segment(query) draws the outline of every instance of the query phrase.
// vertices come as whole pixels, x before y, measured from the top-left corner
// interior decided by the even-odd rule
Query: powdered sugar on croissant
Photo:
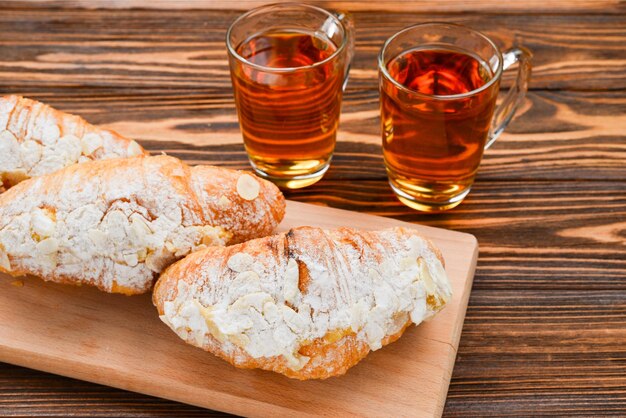
[[[153,299],[162,320],[187,342],[210,351],[239,367],[272,370],[298,379],[325,378],[343,373],[367,355],[370,350],[376,350],[398,338],[410,323],[418,324],[440,311],[452,295],[440,254],[431,243],[413,231],[399,228],[373,232],[368,232],[345,228],[327,231],[303,226],[281,234],[225,248],[210,248],[192,254],[173,265],[162,274],[155,288]]]
[[[284,197],[273,184],[243,172],[208,166],[189,167],[176,158],[160,156],[95,161],[75,165],[48,175],[24,181],[0,195],[0,270],[14,275],[33,274],[50,281],[92,284],[105,291],[132,294],[148,291],[156,275],[169,264],[192,251],[208,245],[224,245],[271,234],[284,215]],[[240,183],[246,184],[242,193]]]
[[[42,103],[18,96],[5,96],[0,98],[0,185],[8,188],[25,179],[49,173],[76,163],[90,160],[147,155],[146,151],[135,141],[125,138],[114,132],[93,126],[80,117],[62,112]]]

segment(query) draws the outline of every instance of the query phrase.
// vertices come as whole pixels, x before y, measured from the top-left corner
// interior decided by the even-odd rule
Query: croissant
[[[285,199],[275,185],[246,173],[210,166],[190,167],[174,157],[157,156],[95,161],[74,165],[51,174],[24,181],[0,195],[0,271],[15,275],[32,274],[54,282],[94,285],[107,292],[133,294],[147,292],[163,268],[194,250],[210,245],[225,245],[271,234],[284,215]]]
[[[50,173],[73,164],[91,160],[147,155],[146,151],[135,141],[125,138],[114,132],[93,126],[80,117],[62,112],[42,103],[15,95],[0,97],[0,187],[8,188],[25,179]]]
[[[397,340],[411,323],[419,324],[441,310],[452,295],[440,252],[427,240],[411,230],[399,228],[368,232],[345,228],[329,231],[310,227],[300,227],[278,235],[262,238],[225,248],[214,247],[193,253],[168,268],[159,278],[154,289],[153,300],[161,319],[186,342],[210,352],[240,368],[258,368],[274,371],[296,379],[322,379],[343,374],[372,351]]]

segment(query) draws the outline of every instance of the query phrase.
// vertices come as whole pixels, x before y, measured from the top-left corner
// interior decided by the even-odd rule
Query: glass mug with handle
[[[527,90],[531,69],[531,53],[522,48],[514,48],[502,53],[491,40],[481,33],[459,25],[442,23],[426,23],[404,29],[387,40],[380,53],[378,61],[383,152],[390,185],[400,201],[412,208],[428,212],[443,211],[457,206],[470,191],[484,151],[495,141],[510,121],[523,100]],[[519,63],[517,79],[497,109],[496,104],[502,73],[515,63]]]
[[[276,183],[280,187],[292,189],[308,186],[320,180],[329,167],[335,145],[343,91],[345,87],[353,51],[353,28],[351,19],[346,14],[334,14],[315,6],[293,3],[284,3],[259,7],[240,16],[229,28],[226,41],[232,82],[241,130],[250,162],[257,174]]]

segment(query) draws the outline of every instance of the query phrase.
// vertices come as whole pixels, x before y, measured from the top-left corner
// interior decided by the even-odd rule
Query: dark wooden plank
[[[389,0],[378,2],[346,0],[309,0],[308,3],[330,8],[339,8],[354,11],[369,11],[374,10],[383,11],[442,12],[488,12],[511,13],[527,13],[531,11],[569,13],[618,13],[623,9],[621,3],[617,0],[554,0],[550,1],[536,0],[528,0],[524,2],[511,2],[495,0],[476,0],[459,2],[455,1],[419,0],[406,1],[400,0]],[[224,0],[179,0],[175,1],[167,0],[51,0],[27,1],[8,1],[13,6],[31,7],[35,5],[62,8],[117,8],[194,9],[232,9],[245,10],[269,3],[265,0],[240,0],[236,2]],[[275,0],[272,2],[286,2],[291,0]]]
[[[623,134],[626,123],[626,91],[599,92],[535,91],[529,94],[527,104],[497,143],[486,152],[479,176],[490,180],[573,180],[577,179],[620,180],[626,178],[626,141]],[[5,88],[4,92],[28,95],[51,104],[62,110],[83,115],[91,122],[107,126],[136,139],[153,152],[164,151],[194,164],[201,163],[217,164],[239,169],[249,169],[242,142],[231,92],[221,88],[219,93],[209,93],[193,90],[84,88],[80,89],[47,88],[14,86]],[[377,91],[349,91],[345,97],[337,148],[331,169],[327,175],[328,179],[382,179],[386,177],[382,159]]]
[[[626,338],[626,300],[623,291],[507,291],[473,292],[446,406],[446,416],[535,416],[539,415],[578,416],[623,416],[626,412],[626,348],[623,343]]]
[[[327,1],[323,5],[396,12],[356,12],[357,53],[344,109],[336,156],[327,178],[313,187],[289,193],[289,198],[470,232],[477,235],[482,251],[445,412],[445,416],[626,415],[626,327],[626,136],[626,16],[623,3],[609,0],[506,2],[491,0],[456,2],[415,1],[361,4]],[[208,162],[236,168],[247,168],[233,105],[223,40],[227,26],[242,11],[126,10],[70,10],[63,7],[102,7],[104,3],[102,1],[0,2],[0,93],[19,93],[34,97],[136,138],[154,152],[165,150],[192,163]],[[460,22],[484,31],[505,47],[519,41],[536,53],[532,90],[522,114],[487,154],[472,193],[460,207],[437,216],[418,214],[397,202],[386,184],[379,144],[375,57],[385,38],[406,25],[431,20]],[[0,364],[0,415],[25,416],[57,415],[124,416],[215,416],[219,414],[148,397]],[[182,8],[195,7],[249,8],[254,2],[227,3],[186,0],[179,2],[133,0],[106,2],[108,7]]]
[[[0,86],[92,86],[192,88],[212,92],[217,88],[230,88],[224,40],[227,27],[241,12],[237,11],[115,10],[12,9],[0,6],[0,37],[3,43],[3,52],[0,62]],[[433,14],[357,12],[355,16],[357,31],[357,45],[350,85],[351,89],[377,88],[376,56],[385,39],[405,26],[426,21],[447,21],[465,24],[485,32],[504,48],[521,43],[533,51],[535,57],[532,89],[590,89],[601,90],[626,88],[626,13],[614,15],[561,15]]]
[[[6,417],[19,416],[44,417],[49,416],[130,417],[136,418],[143,417],[225,417],[230,415],[147,396],[41,372],[7,364],[0,363],[0,416]]]

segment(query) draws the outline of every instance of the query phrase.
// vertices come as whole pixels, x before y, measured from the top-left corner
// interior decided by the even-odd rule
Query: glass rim
[[[251,67],[265,72],[284,73],[292,73],[298,71],[305,71],[315,68],[333,60],[347,47],[348,39],[348,33],[343,23],[336,15],[320,7],[308,4],[295,2],[288,2],[284,3],[274,3],[260,6],[250,10],[243,14],[233,21],[226,34],[226,43],[229,54],[239,61]],[[241,56],[232,45],[230,40],[230,36],[235,26],[240,23],[254,13],[267,9],[278,8],[291,8],[296,7],[315,10],[333,19],[341,29],[343,34],[342,42],[332,54],[326,58],[322,60],[306,66],[292,67],[270,67],[254,63]]]
[[[415,96],[419,96],[430,99],[443,100],[455,100],[470,97],[483,91],[489,88],[500,78],[503,71],[503,59],[501,51],[489,37],[478,31],[463,25],[453,23],[441,22],[429,22],[409,26],[399,31],[387,39],[382,47],[378,57],[378,65],[380,73],[402,91],[409,93]],[[431,95],[419,92],[406,87],[393,78],[388,72],[384,58],[385,51],[392,41],[402,34],[410,31],[414,29],[428,26],[432,26],[461,28],[477,35],[488,43],[495,51],[498,58],[498,66],[492,78],[486,83],[478,88],[468,92],[464,93],[449,95]]]

